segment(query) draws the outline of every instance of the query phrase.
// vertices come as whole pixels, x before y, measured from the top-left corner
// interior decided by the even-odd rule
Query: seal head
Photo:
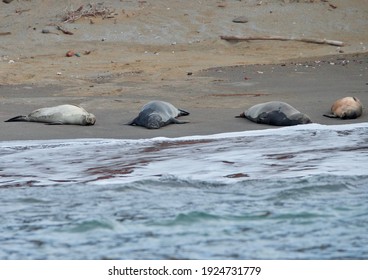
[[[176,124],[182,124],[187,122],[180,121],[175,118],[185,115],[189,115],[189,113],[183,110],[178,109],[171,104],[163,101],[152,101],[143,106],[138,116],[130,122],[129,121],[128,125],[135,125],[145,127],[149,129],[158,129],[169,124],[175,123]]]
[[[159,113],[156,112],[150,108],[147,108],[139,113],[139,116],[133,120],[131,124],[134,125],[143,126],[149,129],[157,129],[163,126],[163,122],[162,118]]]
[[[82,120],[82,125],[88,126],[93,125],[95,124],[96,120],[95,114],[94,116],[92,113],[88,113],[90,114],[85,115],[83,119]]]

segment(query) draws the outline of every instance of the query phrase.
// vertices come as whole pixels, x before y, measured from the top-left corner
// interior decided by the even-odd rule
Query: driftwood
[[[11,35],[11,32],[0,32],[0,36],[7,35]]]
[[[72,10],[66,11],[65,15],[63,17],[62,22],[65,23],[70,23],[74,22],[83,17],[93,17],[112,18],[113,16],[114,10],[110,8],[103,6],[103,3],[100,3],[96,4],[90,4],[86,5],[86,8],[83,4],[76,10]]]
[[[73,35],[74,33],[65,29],[62,27],[58,25],[57,24],[56,28],[61,31],[63,31],[61,32],[67,35]]]
[[[309,43],[322,44],[326,44],[336,46],[342,46],[345,44],[344,43],[340,41],[323,39],[307,38],[296,38],[292,37],[272,36],[250,36],[246,37],[232,36],[220,36],[221,39],[228,41],[240,41],[261,40],[269,40],[290,41],[297,41]]]

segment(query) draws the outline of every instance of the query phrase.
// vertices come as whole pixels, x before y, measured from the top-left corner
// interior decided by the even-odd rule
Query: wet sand
[[[28,113],[38,108],[68,103],[80,105],[96,115],[97,123],[92,127],[49,125],[34,123],[10,123],[0,122],[0,140],[99,138],[135,139],[161,136],[172,137],[273,128],[233,117],[256,103],[277,100],[287,102],[310,116],[315,123],[328,124],[339,124],[367,122],[368,115],[365,109],[362,117],[355,120],[326,119],[322,114],[328,112],[333,101],[344,96],[357,96],[365,106],[368,102],[368,55],[366,51],[368,40],[365,28],[367,22],[365,2],[356,0],[351,2],[341,1],[306,3],[287,3],[283,1],[270,1],[260,5],[256,2],[208,1],[192,8],[188,3],[178,3],[171,8],[163,1],[146,1],[114,3],[116,12],[111,19],[82,19],[74,23],[63,24],[64,29],[73,30],[73,35],[60,34],[50,23],[60,22],[59,14],[65,9],[66,4],[55,1],[52,11],[41,16],[43,10],[50,7],[37,7],[34,1],[19,1],[8,4],[1,3],[0,32],[12,32],[1,37],[0,76],[0,120],[5,120],[14,116]],[[138,114],[139,109],[147,102],[156,99],[165,100],[190,112],[189,116],[183,118],[191,123],[180,125],[171,125],[158,130],[152,130],[124,125]],[[237,35],[248,32],[254,34],[300,36],[328,38],[346,42],[345,47],[338,47],[297,42],[260,41],[231,43],[221,40],[219,36],[231,33]],[[249,19],[247,24],[232,23],[232,19],[245,14]],[[65,52],[71,49],[76,50],[81,56],[65,57]],[[57,34],[45,34],[40,31],[46,27]],[[305,17],[306,8],[310,16]],[[18,9],[29,10],[20,13]]]

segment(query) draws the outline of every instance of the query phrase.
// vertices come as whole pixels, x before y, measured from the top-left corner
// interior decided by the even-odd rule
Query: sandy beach
[[[364,0],[344,1],[340,0],[320,1],[197,1],[194,5],[185,0],[169,4],[165,1],[107,1],[95,8],[109,11],[103,16],[82,17],[74,22],[63,22],[68,11],[86,10],[89,6],[89,1],[48,1],[41,5],[36,1],[17,1],[8,3],[0,2],[0,140],[70,139],[75,138],[110,138],[127,139],[148,138],[160,136],[171,137],[274,128],[234,117],[252,105],[272,100],[288,102],[300,111],[309,115],[313,122],[324,124],[342,124],[368,121],[366,109],[360,118],[353,120],[328,119],[321,115],[328,111],[333,101],[344,96],[357,96],[364,105],[368,104],[368,36],[366,30],[368,19],[368,8]],[[58,105],[67,103],[80,105],[96,115],[97,123],[92,127],[69,126],[51,126],[38,123],[8,123],[2,122],[17,115],[27,114],[38,108]],[[140,108],[149,100],[165,100],[191,113],[185,119],[191,123],[180,125],[171,125],[158,130],[152,130],[124,125],[137,115]],[[230,42],[220,39],[221,35],[248,36],[275,36],[337,40],[343,42],[343,47],[294,41],[272,41],[266,40]],[[68,58],[65,54],[72,49],[77,55]],[[232,22],[239,17],[246,17],[243,23]]]

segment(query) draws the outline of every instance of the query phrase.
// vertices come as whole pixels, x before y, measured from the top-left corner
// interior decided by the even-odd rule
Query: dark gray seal
[[[151,101],[143,106],[139,114],[135,119],[128,123],[128,125],[133,125],[142,126],[151,129],[157,129],[172,123],[177,124],[182,124],[188,122],[180,121],[175,118],[182,116],[189,115],[189,112],[179,109],[167,102],[161,101]]]
[[[353,119],[357,118],[361,116],[363,111],[362,104],[358,98],[354,97],[345,97],[335,101],[331,107],[330,113],[329,114],[325,114],[322,116],[333,118],[349,119]]]
[[[257,123],[279,126],[289,126],[301,124],[307,124],[312,122],[309,116],[300,112],[296,109],[290,105],[284,102],[274,101],[258,104],[253,106],[240,115],[239,117],[243,117]]]
[[[66,104],[53,107],[47,107],[38,109],[25,116],[24,115],[13,117],[5,122],[18,122],[22,121],[27,122],[38,122],[50,124],[63,124],[78,125],[87,126],[95,124],[96,119],[94,115],[88,112],[83,108],[79,106]]]

